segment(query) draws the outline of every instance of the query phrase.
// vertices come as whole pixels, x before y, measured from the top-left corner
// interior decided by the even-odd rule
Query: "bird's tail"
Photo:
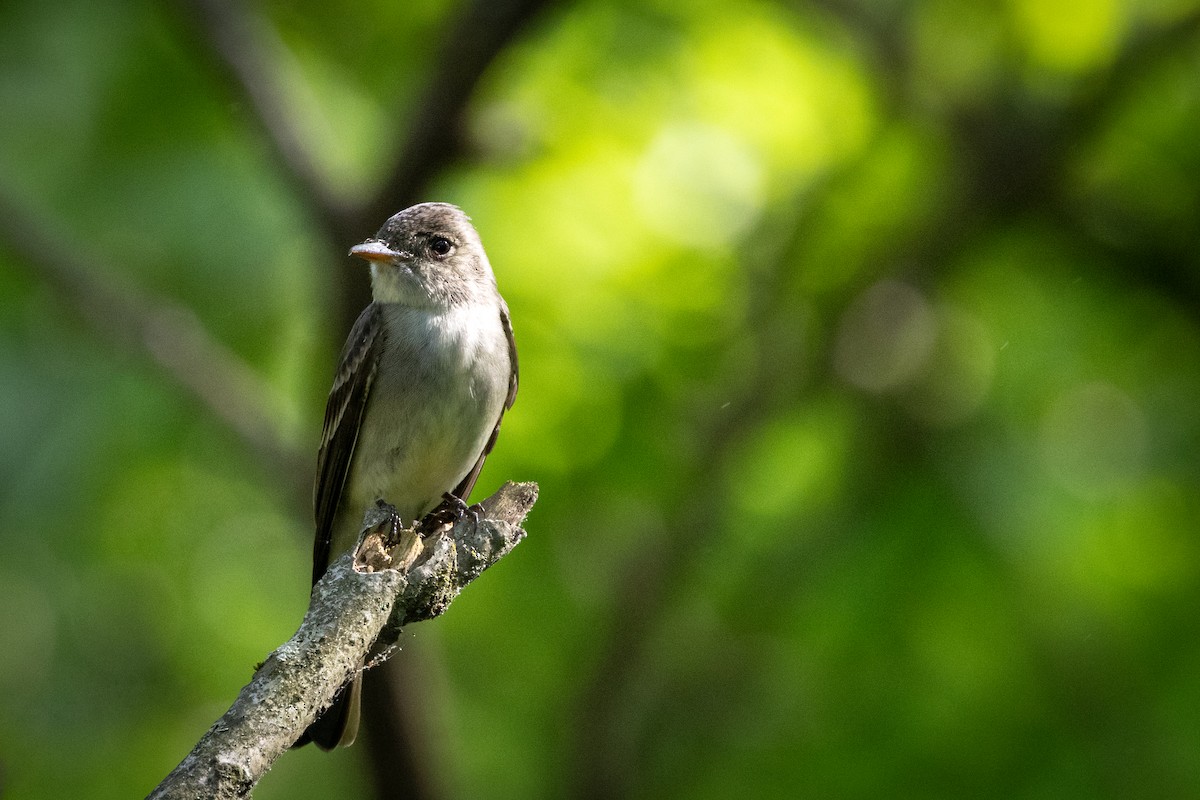
[[[324,710],[306,730],[292,747],[300,747],[310,742],[314,743],[323,750],[328,751],[353,744],[357,735],[360,719],[362,675],[358,674],[340,690],[330,707]]]

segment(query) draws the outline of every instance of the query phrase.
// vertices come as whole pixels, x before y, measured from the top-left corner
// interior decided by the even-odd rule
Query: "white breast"
[[[510,356],[497,305],[472,304],[438,312],[395,305],[385,305],[386,345],[368,401],[368,407],[351,466],[349,498],[352,506],[361,510],[378,498],[395,505],[406,522],[422,515],[438,504],[443,493],[452,490],[475,464],[500,415],[511,371]]]

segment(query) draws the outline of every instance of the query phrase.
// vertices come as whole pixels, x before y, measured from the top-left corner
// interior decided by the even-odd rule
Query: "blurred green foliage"
[[[409,631],[421,683],[412,687],[441,794],[452,797],[1195,797],[1200,778],[1200,6],[1194,0],[670,2],[578,2],[551,4],[500,52],[470,95],[459,154],[423,198],[457,202],[476,220],[513,313],[522,362],[522,388],[477,495],[510,478],[541,482],[528,540],[439,619]],[[227,706],[259,660],[293,632],[307,603],[311,522],[303,492],[223,421],[135,348],[114,348],[35,262],[0,245],[0,795],[13,798],[128,797],[148,792]],[[178,304],[267,382],[266,409],[282,447],[310,464],[342,323],[338,286],[367,279],[332,257],[355,241],[328,241],[306,199],[272,155],[252,106],[221,81],[210,43],[174,4],[14,1],[0,8],[0,191],[54,242],[87,259],[99,281]],[[274,84],[329,195],[348,203],[383,183],[459,5],[445,2],[322,4],[276,0],[258,5]],[[363,746],[330,756],[308,749],[287,754],[257,789],[257,798],[368,796]]]

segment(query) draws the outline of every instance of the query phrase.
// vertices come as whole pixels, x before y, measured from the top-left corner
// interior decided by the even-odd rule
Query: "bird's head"
[[[399,212],[387,220],[375,236],[352,248],[349,254],[366,260],[371,264],[373,296],[376,302],[435,308],[450,307],[493,296],[496,290],[491,268],[477,232],[466,215],[458,207],[445,203],[423,203]]]

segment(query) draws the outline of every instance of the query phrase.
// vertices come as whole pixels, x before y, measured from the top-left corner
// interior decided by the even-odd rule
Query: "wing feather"
[[[383,336],[382,316],[378,304],[370,303],[356,321],[344,346],[326,408],[314,490],[314,510],[316,526],[313,556],[313,584],[317,582],[327,569],[338,508],[348,479],[352,460],[369,394],[376,372]]]

